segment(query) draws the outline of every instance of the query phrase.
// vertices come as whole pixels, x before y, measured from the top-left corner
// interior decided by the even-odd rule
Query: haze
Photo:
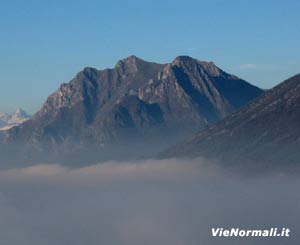
[[[149,160],[141,162],[108,162],[84,168],[70,169],[55,164],[34,166],[20,169],[4,170],[0,171],[0,235],[2,244],[17,245],[50,245],[54,244],[65,245],[97,244],[118,245],[163,245],[236,244],[296,244],[300,234],[298,229],[300,217],[299,208],[300,201],[298,176],[290,176],[278,173],[274,174],[250,176],[238,172],[229,174],[214,163],[203,159],[187,160],[178,160],[171,159],[159,161]],[[291,229],[291,238],[254,238],[241,240],[234,238],[211,238],[211,227],[228,227],[253,228],[287,227]]]

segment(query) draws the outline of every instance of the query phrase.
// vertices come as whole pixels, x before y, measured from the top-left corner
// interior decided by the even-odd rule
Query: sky
[[[203,1],[199,0],[171,1],[154,0],[150,1],[134,0],[113,1],[105,0],[47,0],[3,0],[0,4],[0,28],[1,32],[0,43],[0,112],[12,112],[19,106],[32,114],[38,110],[49,95],[57,89],[61,83],[70,81],[79,71],[88,66],[100,69],[114,66],[118,60],[133,54],[146,60],[164,63],[171,62],[177,55],[188,55],[201,60],[212,61],[223,70],[236,75],[262,88],[269,88],[275,85],[300,71],[300,51],[298,47],[300,38],[300,17],[299,12],[300,2],[296,0],[276,1],[272,0],[230,0],[217,0]]]

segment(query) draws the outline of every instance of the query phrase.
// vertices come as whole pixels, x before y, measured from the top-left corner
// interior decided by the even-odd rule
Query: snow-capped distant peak
[[[10,127],[16,126],[30,119],[30,117],[25,111],[20,108],[18,108],[13,114],[3,113],[0,112],[0,131],[6,130],[12,128]]]
[[[25,111],[20,108],[18,108],[11,116],[11,120],[16,120],[29,119],[30,117]]]

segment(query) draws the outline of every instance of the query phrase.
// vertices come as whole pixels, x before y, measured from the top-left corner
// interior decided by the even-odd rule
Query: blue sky
[[[146,60],[160,62],[171,62],[176,56],[185,54],[202,60],[213,61],[221,68],[263,88],[269,88],[292,75],[300,72],[300,50],[299,46],[300,34],[300,1],[294,0],[279,1],[255,0],[250,1],[242,0],[179,1],[155,0],[150,1],[134,0],[123,1],[53,0],[3,0],[0,4],[0,28],[1,32],[0,43],[0,111],[10,112],[19,106],[32,113],[38,110],[49,94],[56,90],[61,83],[67,82],[86,65],[100,69],[114,66],[119,59],[134,54]]]

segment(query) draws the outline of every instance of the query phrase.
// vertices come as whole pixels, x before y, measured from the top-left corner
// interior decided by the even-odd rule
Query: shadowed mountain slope
[[[168,150],[161,155],[165,157],[191,157],[202,156],[219,159],[228,164],[246,164],[246,162],[251,162],[256,167],[262,164],[265,167],[283,167],[284,165],[291,166],[291,165],[298,166],[300,161],[300,75],[296,75],[278,85],[261,96],[239,111],[227,117],[222,121],[202,131],[191,139]]]

